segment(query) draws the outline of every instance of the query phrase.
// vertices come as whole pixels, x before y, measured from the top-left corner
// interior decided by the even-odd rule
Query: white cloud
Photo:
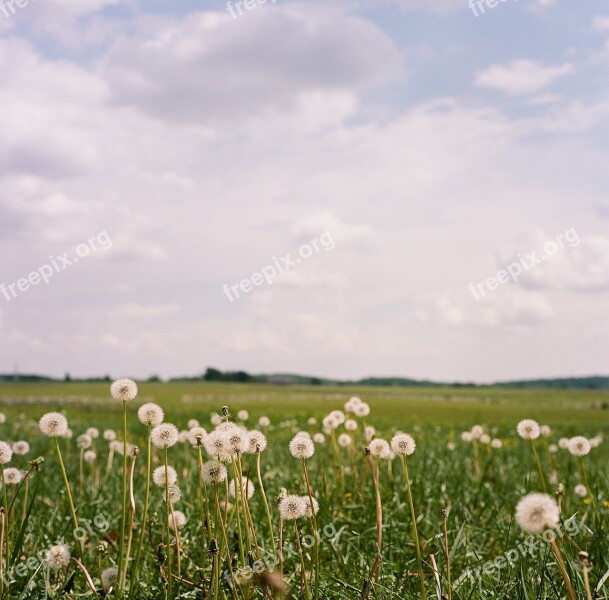
[[[592,26],[594,30],[601,31],[605,31],[609,30],[609,16],[605,15],[595,15],[592,21]]]
[[[493,65],[483,71],[477,72],[474,84],[479,87],[488,87],[500,90],[512,95],[526,95],[544,89],[557,79],[575,72],[572,64],[568,63],[558,66],[545,66],[537,61],[522,59],[512,60],[507,66]]]
[[[154,319],[174,314],[180,311],[180,307],[177,303],[173,303],[158,305],[143,305],[131,302],[117,307],[111,314],[116,316],[137,319]]]

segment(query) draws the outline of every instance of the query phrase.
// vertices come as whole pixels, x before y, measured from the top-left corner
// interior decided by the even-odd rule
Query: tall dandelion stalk
[[[127,514],[127,402],[134,399],[137,395],[138,390],[136,384],[133,380],[126,378],[122,378],[113,382],[110,388],[110,392],[113,399],[122,402],[123,414],[123,449],[122,494],[122,506],[119,545],[118,570],[119,592],[119,597],[122,597],[122,591],[121,583],[124,579],[123,572],[126,568],[126,564],[124,564],[124,543]]]
[[[416,444],[413,438],[409,434],[398,433],[392,439],[391,444],[391,448],[395,454],[399,456],[401,461],[407,492],[410,508],[417,561],[417,566],[419,574],[421,592],[423,600],[427,598],[421,555],[416,516],[407,464],[406,456],[412,455],[416,448]]]
[[[534,458],[537,468],[540,481],[541,484],[545,493],[548,491],[540,460],[535,445],[535,440],[539,438],[541,431],[539,424],[535,421],[531,419],[524,419],[517,424],[517,432],[520,437],[531,442],[531,446]]]

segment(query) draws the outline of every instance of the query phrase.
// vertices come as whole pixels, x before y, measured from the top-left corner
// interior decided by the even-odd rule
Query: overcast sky
[[[22,7],[0,6],[0,284],[0,371],[85,375],[167,376],[200,373],[207,367],[342,377],[393,375],[461,381],[609,373],[609,8],[604,0],[509,0],[471,10],[465,0],[276,0],[231,13],[223,1],[113,0],[31,0]]]

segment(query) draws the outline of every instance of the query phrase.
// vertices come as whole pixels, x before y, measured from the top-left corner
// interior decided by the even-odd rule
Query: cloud
[[[609,16],[605,15],[595,15],[592,21],[592,26],[594,30],[601,31],[605,31],[609,30]]]
[[[500,90],[512,95],[526,95],[544,89],[559,78],[575,72],[573,66],[569,63],[554,67],[543,65],[537,61],[521,59],[511,61],[507,66],[493,65],[483,71],[479,71],[476,75],[474,84],[479,87],[488,87]]]
[[[227,14],[211,12],[189,14],[181,21],[171,20],[141,23],[136,35],[122,38],[113,45],[104,61],[104,72],[117,104],[135,106],[156,117],[207,124],[219,121],[251,119],[261,114],[273,115],[294,111],[304,96],[322,92],[329,94],[353,93],[384,82],[402,68],[402,57],[390,38],[369,21],[337,10],[319,7],[314,10],[299,4],[287,4],[267,10],[254,11],[245,18],[233,19]]]
[[[173,303],[158,305],[143,305],[136,303],[128,303],[117,307],[112,313],[114,316],[138,319],[154,319],[169,315],[174,314],[180,311],[180,307],[177,303]]]

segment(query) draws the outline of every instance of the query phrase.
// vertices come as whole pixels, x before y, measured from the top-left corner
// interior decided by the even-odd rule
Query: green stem
[[[58,457],[67,494],[74,526],[75,530],[79,527],[75,509],[69,484],[68,479],[61,452],[59,444],[57,437],[53,438],[55,440]]]
[[[411,516],[413,524],[413,532],[415,540],[415,545],[421,590],[423,600],[427,598],[423,571],[420,547],[415,509],[413,500],[407,464],[407,462],[404,456],[400,455],[401,460],[404,473],[405,481],[407,488]]]
[[[127,417],[127,413],[126,402],[123,400],[123,468],[122,491],[122,502],[121,523],[121,527],[119,543],[119,554],[117,580],[120,582],[122,579],[123,570],[127,567],[123,564],[124,558],[124,541],[126,521],[127,503]]]
[[[168,471],[168,449],[166,446],[164,455],[165,477],[165,521],[165,525],[167,533],[166,543],[167,545],[167,556],[169,572],[169,580],[168,584],[169,592],[169,598],[173,599],[172,589],[173,587],[173,571],[171,551],[171,543],[169,522],[170,512],[169,492]]]
[[[271,516],[268,502],[264,488],[261,473],[261,454],[259,451],[257,454],[257,475],[258,481],[262,496],[268,523],[271,542],[271,545],[274,550],[275,547],[275,541],[274,537],[272,520]]]
[[[319,598],[319,571],[320,567],[319,550],[319,542],[316,517],[314,507],[313,497],[306,465],[306,461],[303,457],[302,462],[305,482],[309,498],[311,513],[311,521],[313,530],[314,546],[315,581],[314,582],[314,597]]]
[[[547,494],[548,492],[540,461],[537,451],[535,447],[534,440],[531,440],[531,444],[535,460],[537,467],[540,480],[545,493]]]

